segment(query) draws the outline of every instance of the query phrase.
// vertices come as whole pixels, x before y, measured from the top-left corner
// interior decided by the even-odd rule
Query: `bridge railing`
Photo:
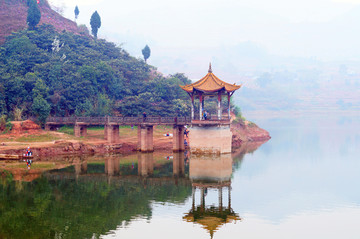
[[[75,124],[76,121],[76,117],[48,117],[47,120],[47,122],[52,122],[62,124]]]
[[[187,117],[162,117],[158,116],[138,117],[112,117],[106,116],[108,117],[48,117],[47,121],[48,123],[63,124],[74,124],[78,122],[86,123],[91,125],[105,125],[106,123],[125,124],[129,125],[132,124],[136,125],[137,124],[147,123],[148,124],[191,124],[191,119]]]
[[[105,124],[106,122],[106,117],[77,117],[76,120],[76,122],[82,122],[90,124]]]

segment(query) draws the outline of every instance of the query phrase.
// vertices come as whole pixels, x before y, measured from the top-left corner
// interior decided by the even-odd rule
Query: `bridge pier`
[[[140,143],[140,151],[143,152],[152,152],[154,151],[153,142],[153,125],[141,125],[140,128],[140,133],[138,130],[138,146]]]
[[[76,175],[86,174],[87,172],[87,162],[85,161],[74,165]]]
[[[119,125],[115,124],[106,124],[104,128],[104,136],[106,140],[110,143],[115,143],[119,141],[120,140],[119,131]]]
[[[141,176],[148,177],[146,176],[151,176],[153,175],[154,165],[153,153],[138,153],[138,175]]]
[[[173,151],[176,152],[180,152],[185,150],[184,139],[184,126],[182,125],[174,125],[173,130]]]
[[[105,173],[109,176],[119,175],[120,173],[120,168],[119,159],[117,158],[105,158]]]
[[[174,153],[173,156],[173,176],[176,177],[181,177],[185,176],[185,164],[184,160],[185,158],[184,153],[180,152],[181,153]]]
[[[74,131],[75,137],[77,137],[86,136],[87,134],[87,124],[85,123],[78,122],[80,123],[75,123],[74,127]]]

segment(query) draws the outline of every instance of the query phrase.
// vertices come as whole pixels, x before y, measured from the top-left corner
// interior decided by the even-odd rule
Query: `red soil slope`
[[[26,0],[0,0],[0,44],[4,43],[5,37],[9,35],[13,32],[19,31],[27,27],[26,19],[28,6],[27,8]],[[39,25],[44,24],[50,24],[54,26],[58,31],[69,31],[75,33],[79,33],[79,30],[75,22],[63,17],[59,14],[51,9],[50,6],[46,0],[40,0],[39,6],[41,13],[41,19]]]

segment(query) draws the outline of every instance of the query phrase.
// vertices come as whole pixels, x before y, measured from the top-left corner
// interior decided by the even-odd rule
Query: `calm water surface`
[[[64,169],[47,172],[41,177],[30,183],[12,182],[10,177],[0,183],[0,238],[212,238],[360,238],[360,191],[358,186],[360,179],[360,117],[313,116],[311,117],[295,117],[264,119],[254,119],[258,124],[270,132],[272,139],[261,146],[253,144],[238,150],[236,154],[210,158],[174,154],[168,158],[154,154],[141,154],[124,157],[114,156],[97,159],[80,159],[76,165]]]

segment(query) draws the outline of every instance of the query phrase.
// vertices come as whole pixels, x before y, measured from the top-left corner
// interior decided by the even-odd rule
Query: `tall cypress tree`
[[[74,10],[75,15],[75,19],[77,19],[79,14],[79,9],[77,5]]]
[[[35,0],[30,0],[28,1],[29,9],[28,7],[27,23],[30,29],[34,29],[35,27],[39,22],[41,18],[41,13],[37,3]]]
[[[142,53],[146,64],[147,60],[150,56],[151,51],[148,45],[147,44],[144,48],[143,50],[142,48]]]
[[[96,10],[92,15],[90,20],[90,24],[92,29],[92,32],[95,38],[97,38],[97,34],[98,30],[101,26],[101,19],[98,13],[97,12]]]

